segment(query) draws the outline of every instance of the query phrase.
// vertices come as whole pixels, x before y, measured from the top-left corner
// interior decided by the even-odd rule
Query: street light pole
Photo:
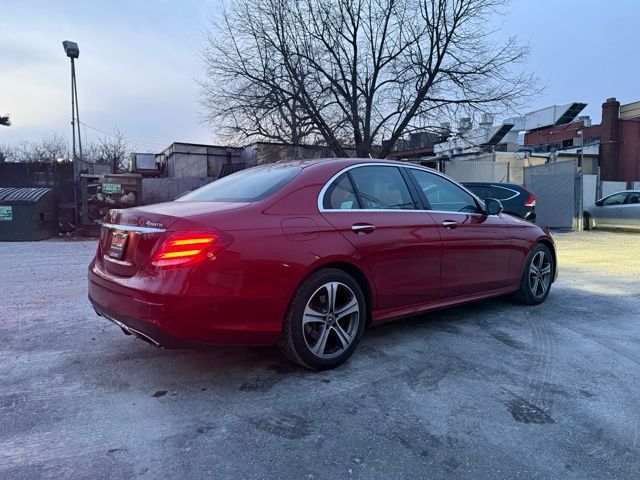
[[[72,134],[72,160],[74,163],[74,174],[75,172],[75,165],[77,160],[76,155],[76,149],[75,126],[75,101],[74,92],[75,88],[74,86],[75,82],[74,75],[74,60],[75,59],[71,58],[71,100],[72,114],[71,118]]]
[[[63,41],[63,47],[67,56],[71,62],[71,95],[72,117],[71,121],[72,131],[72,156],[73,166],[74,188],[74,205],[76,226],[80,224],[80,212],[78,204],[79,194],[79,174],[80,170],[79,161],[83,161],[80,127],[80,123],[78,110],[77,91],[75,68],[75,59],[79,58],[79,47],[75,42],[67,41]],[[80,158],[76,154],[76,129],[77,129]]]
[[[84,160],[82,148],[81,135],[81,125],[79,115],[79,108],[78,103],[77,88],[75,70],[75,65],[74,58],[71,58],[71,64],[72,78],[73,88],[72,90],[74,98],[75,104],[75,118],[77,123],[76,128],[77,128],[78,140],[79,154],[80,162]]]

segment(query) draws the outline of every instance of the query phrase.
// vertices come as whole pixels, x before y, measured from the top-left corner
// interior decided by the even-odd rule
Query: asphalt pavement
[[[95,241],[54,240],[34,243],[0,243],[0,479],[68,478],[361,479],[481,478],[565,479],[640,478],[640,234],[593,231],[557,235],[561,274],[547,301],[539,307],[524,307],[500,298],[393,322],[368,330],[356,354],[344,367],[316,374],[287,363],[274,348],[223,347],[200,351],[162,351],[125,335],[118,328],[94,314],[86,298],[86,267],[95,249]]]

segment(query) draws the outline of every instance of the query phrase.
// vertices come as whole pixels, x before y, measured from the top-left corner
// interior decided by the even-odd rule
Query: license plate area
[[[117,231],[113,231],[111,235],[111,240],[108,252],[109,257],[117,260],[121,260],[124,256],[126,249],[129,237],[127,232]]]

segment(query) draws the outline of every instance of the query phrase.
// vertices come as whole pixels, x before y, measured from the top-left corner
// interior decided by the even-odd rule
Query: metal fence
[[[577,162],[572,160],[552,163],[536,166],[525,167],[524,172],[525,185],[536,197],[536,223],[551,228],[572,229],[578,227],[582,212],[582,177],[577,168]]]
[[[170,201],[183,194],[207,184],[214,180],[212,177],[180,177],[176,178],[142,178],[142,204],[149,204]]]
[[[592,206],[593,206],[598,198],[597,196],[598,184],[598,175],[583,175],[582,179],[583,201],[583,210]]]
[[[627,188],[627,182],[623,181],[602,181],[602,198],[616,192],[626,190]]]
[[[509,163],[505,162],[484,161],[464,160],[453,160],[444,164],[444,173],[460,182],[509,182]]]

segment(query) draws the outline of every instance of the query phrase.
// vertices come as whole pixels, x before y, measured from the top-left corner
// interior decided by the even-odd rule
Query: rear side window
[[[346,172],[334,181],[325,194],[323,201],[323,207],[326,209],[359,209],[360,207],[359,203],[352,184]]]
[[[352,169],[349,173],[355,185],[362,209],[414,209],[413,200],[400,171],[397,167],[380,166],[365,166]]]
[[[241,202],[252,202],[266,198],[279,190],[301,172],[301,167],[276,165],[257,167],[241,171],[222,178],[181,197],[176,201],[208,201]]]
[[[494,195],[493,190],[491,186],[481,185],[465,185],[469,190],[476,194],[479,198],[483,199],[492,198],[497,198]]]
[[[492,198],[495,198],[499,200],[506,200],[514,198],[520,193],[518,192],[508,188],[496,186],[493,187],[495,194],[496,195]]]

